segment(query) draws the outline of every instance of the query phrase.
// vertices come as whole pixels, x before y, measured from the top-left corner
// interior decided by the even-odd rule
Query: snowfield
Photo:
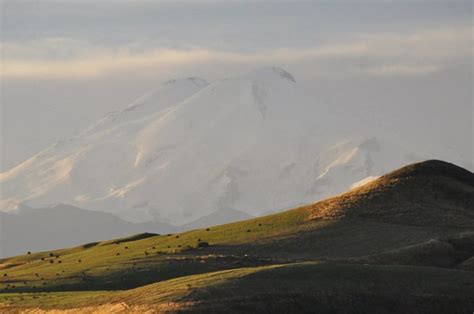
[[[305,95],[291,74],[280,68],[263,68],[241,77],[209,83],[203,79],[196,77],[169,81],[118,112],[108,115],[73,138],[58,142],[12,169],[0,174],[1,191],[0,210],[7,211],[13,210],[21,204],[37,207],[58,203],[65,203],[84,208],[114,213],[125,219],[136,222],[153,220],[182,224],[223,209],[241,210],[252,215],[311,202],[341,192],[408,163],[433,157],[414,144],[417,153],[383,134],[371,134],[362,126],[354,130],[354,124],[329,110],[326,105]],[[435,156],[449,160],[456,157],[450,156]]]

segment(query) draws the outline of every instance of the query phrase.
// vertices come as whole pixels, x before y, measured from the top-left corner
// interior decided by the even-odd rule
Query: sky
[[[289,71],[306,90],[317,99],[359,113],[358,108],[373,108],[373,123],[398,130],[402,134],[405,125],[420,123],[419,131],[423,139],[445,143],[467,158],[472,157],[473,118],[472,97],[473,46],[472,1],[395,1],[336,0],[332,1],[202,1],[198,0],[154,1],[111,0],[107,1],[69,0],[44,1],[0,0],[1,6],[1,95],[1,139],[0,170],[9,169],[58,140],[72,136],[107,113],[122,108],[162,82],[173,78],[199,76],[211,81],[242,74],[260,66],[280,66]],[[426,112],[426,121],[408,121],[406,109]],[[397,118],[390,122],[376,121],[378,112],[391,113]]]

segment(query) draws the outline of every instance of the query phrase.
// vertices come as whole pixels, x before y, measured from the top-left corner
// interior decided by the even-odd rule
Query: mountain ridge
[[[404,164],[425,159],[428,154],[421,149],[394,140],[387,134],[374,134],[337,113],[325,104],[306,95],[291,74],[279,67],[257,69],[249,74],[210,83],[200,78],[187,78],[166,83],[119,111],[105,117],[73,138],[55,144],[16,167],[0,174],[2,193],[0,197],[0,211],[9,211],[22,204],[37,208],[54,203],[63,203],[112,213],[129,222],[168,221],[176,225],[185,224],[224,208],[232,208],[253,215],[278,208],[288,208],[309,203],[343,192],[355,183],[368,178],[375,177]]]

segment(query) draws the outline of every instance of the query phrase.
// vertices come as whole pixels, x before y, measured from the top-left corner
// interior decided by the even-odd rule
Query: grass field
[[[220,313],[224,311],[245,312],[256,309],[264,312],[293,311],[313,313],[316,308],[323,312],[351,313],[464,313],[474,310],[474,273],[471,266],[474,253],[474,224],[470,224],[474,208],[474,183],[464,172],[442,166],[440,173],[430,163],[392,173],[376,182],[333,198],[284,212],[254,219],[175,234],[156,235],[147,233],[48,252],[30,253],[0,260],[0,311],[5,312],[45,309],[78,309],[82,312],[104,312],[187,311]]]

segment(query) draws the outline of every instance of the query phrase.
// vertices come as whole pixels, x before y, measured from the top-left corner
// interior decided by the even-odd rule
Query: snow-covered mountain
[[[332,114],[330,108],[302,92],[292,75],[279,67],[260,69],[241,77],[219,81],[211,84],[198,77],[169,81],[119,112],[107,116],[75,137],[55,144],[14,168],[0,174],[2,188],[0,210],[9,211],[24,203],[33,208],[59,202],[114,213],[125,219],[136,222],[152,220],[182,224],[223,209],[244,211],[252,215],[271,210],[291,207],[345,191],[354,184],[369,177],[380,175],[410,162],[434,156],[422,154],[422,148],[416,147],[417,154],[381,134],[372,134],[361,125],[355,129],[349,115]]]

